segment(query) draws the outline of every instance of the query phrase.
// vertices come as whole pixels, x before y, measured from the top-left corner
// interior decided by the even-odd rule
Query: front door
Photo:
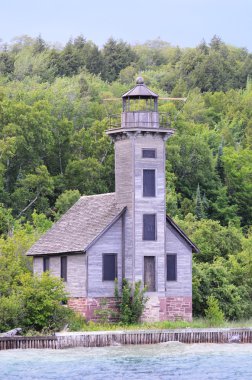
[[[155,257],[153,256],[145,256],[144,259],[144,285],[148,287],[147,291],[151,292],[155,291]]]

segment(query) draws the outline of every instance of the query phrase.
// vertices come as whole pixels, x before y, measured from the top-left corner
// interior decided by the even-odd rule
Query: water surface
[[[133,379],[142,380],[168,379],[177,380],[252,380],[252,344],[184,344],[172,342],[153,345],[107,347],[103,348],[81,348],[62,350],[18,350],[0,351],[0,379],[37,380],[57,379],[64,380],[77,380],[81,379],[96,380],[104,379],[109,380]]]

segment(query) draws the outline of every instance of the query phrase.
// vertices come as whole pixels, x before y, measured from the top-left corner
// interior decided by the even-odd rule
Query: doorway
[[[153,256],[145,256],[144,259],[144,285],[148,287],[147,291],[149,292],[153,292],[156,290],[155,287],[155,257]]]

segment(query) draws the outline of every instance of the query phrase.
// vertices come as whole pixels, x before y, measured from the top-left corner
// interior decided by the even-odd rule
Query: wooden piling
[[[46,348],[55,349],[59,349],[79,347],[102,347],[114,345],[129,345],[162,343],[171,341],[175,341],[188,344],[197,343],[252,343],[252,328],[224,328],[222,329],[188,329],[166,330],[151,330],[100,332],[102,331],[92,332],[66,333],[58,333],[54,336],[24,337],[15,336],[13,337],[0,337],[0,350],[17,349],[42,349]]]

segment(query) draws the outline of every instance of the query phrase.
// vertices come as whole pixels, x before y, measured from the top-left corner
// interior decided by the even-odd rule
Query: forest
[[[167,212],[199,247],[200,253],[194,256],[193,277],[193,304],[195,316],[204,316],[207,298],[211,295],[217,299],[226,319],[231,320],[249,318],[252,311],[252,138],[252,54],[246,49],[228,45],[217,36],[213,36],[210,42],[202,41],[194,48],[180,48],[158,39],[141,44],[131,45],[121,40],[109,39],[102,48],[80,36],[69,40],[65,46],[51,45],[39,37],[20,36],[10,44],[0,43],[0,300],[0,317],[7,322],[0,324],[0,329],[12,325],[19,314],[15,302],[21,299],[26,303],[35,287],[31,282],[31,261],[24,256],[26,251],[80,196],[114,191],[114,156],[113,145],[104,132],[110,127],[109,116],[121,113],[121,95],[135,85],[135,79],[140,73],[144,78],[146,85],[162,97],[185,97],[186,101],[159,101],[159,111],[169,113],[169,125],[177,132],[167,142],[166,178],[167,182]],[[7,314],[16,316],[9,324]],[[23,288],[29,283],[30,293]],[[106,101],[110,98],[118,98],[118,101]]]

